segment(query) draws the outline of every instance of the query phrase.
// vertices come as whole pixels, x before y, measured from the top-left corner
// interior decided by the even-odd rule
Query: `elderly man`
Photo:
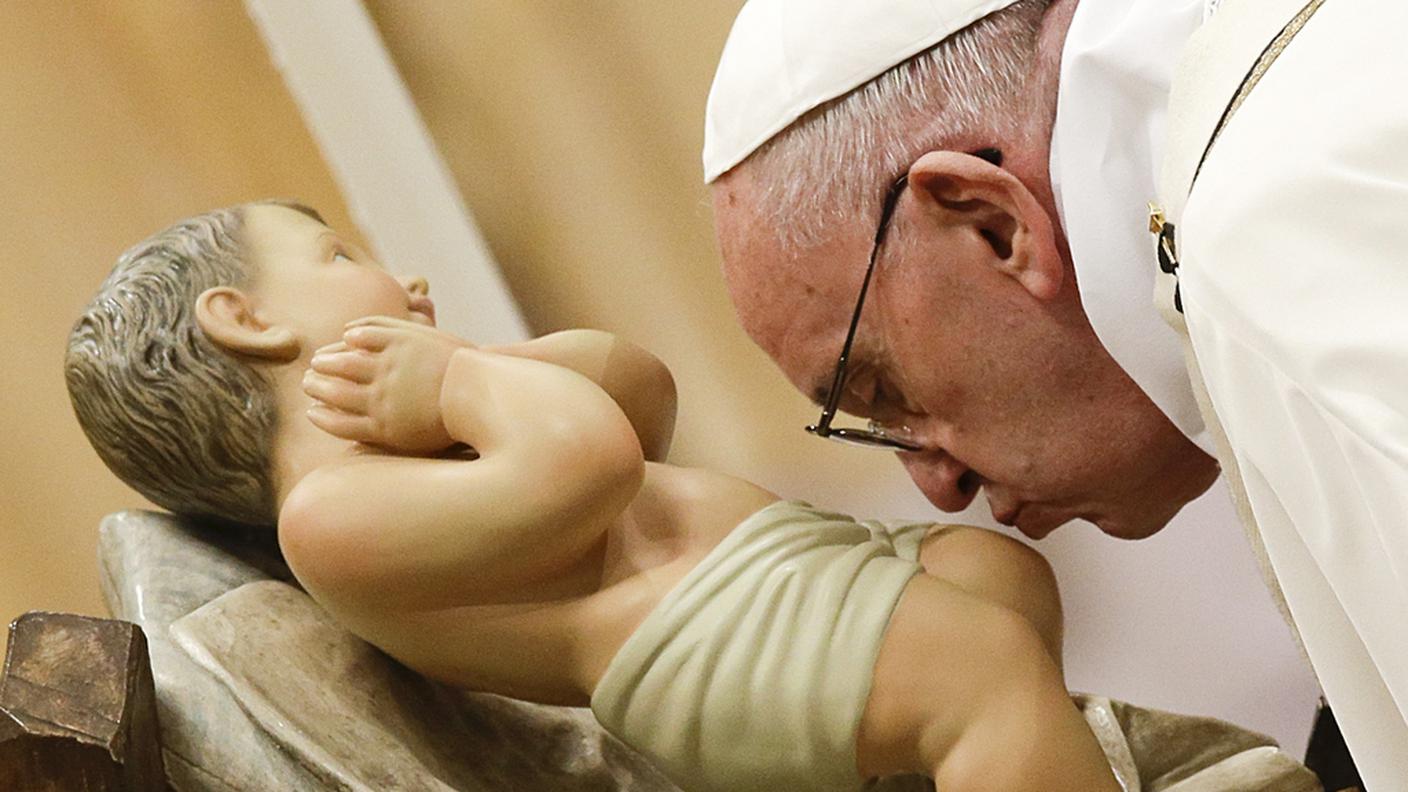
[[[1408,64],[1399,36],[1408,26],[1408,8],[1395,0],[1223,0],[1113,0],[907,0],[883,3],[751,0],[736,20],[711,93],[704,156],[728,287],[744,327],[794,384],[824,408],[814,434],[896,449],[916,485],[942,510],[961,510],[983,489],[995,518],[1037,538],[1078,517],[1127,539],[1151,535],[1216,479],[1218,453],[1255,547],[1302,639],[1370,790],[1408,789],[1408,341],[1404,218],[1408,212],[1408,116],[1396,81]],[[837,409],[871,420],[867,429],[832,426]]]

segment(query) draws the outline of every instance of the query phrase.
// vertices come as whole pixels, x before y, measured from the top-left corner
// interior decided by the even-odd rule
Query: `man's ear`
[[[1060,291],[1065,272],[1050,216],[1026,186],[1010,172],[977,156],[954,151],[933,151],[922,156],[910,169],[908,179],[917,199],[925,203],[940,223],[955,228],[967,228],[984,239],[991,251],[994,269],[1014,279],[1036,298],[1043,301],[1053,299]]]
[[[217,345],[233,353],[272,362],[286,363],[296,359],[301,351],[298,339],[288,328],[265,323],[255,314],[250,298],[242,291],[232,287],[223,286],[207,289],[197,297],[195,305],[195,318],[203,333]]]

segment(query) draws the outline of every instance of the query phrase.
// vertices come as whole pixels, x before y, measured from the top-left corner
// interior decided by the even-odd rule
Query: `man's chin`
[[[1035,509],[1023,509],[1014,526],[1025,536],[1033,540],[1042,540],[1058,529],[1081,520],[1092,524],[1103,533],[1116,538],[1127,540],[1137,540],[1146,538],[1161,530],[1165,523],[1125,520],[1098,515],[1082,515],[1043,513]]]
[[[1129,540],[1138,540],[1146,538],[1156,533],[1165,526],[1166,522],[1151,521],[1147,520],[1139,521],[1133,521],[1113,519],[1098,518],[1091,520],[1101,532],[1118,539]]]

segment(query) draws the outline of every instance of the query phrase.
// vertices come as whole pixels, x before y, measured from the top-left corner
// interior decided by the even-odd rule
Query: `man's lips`
[[[1023,535],[1032,540],[1042,540],[1057,528],[1069,521],[1069,519],[1045,520],[1034,518],[1024,521],[1019,516],[1016,527]]]
[[[989,504],[992,516],[994,520],[1003,525],[1010,527],[1015,527],[1023,506],[1023,504],[1014,502],[1009,504],[999,504],[990,500]]]
[[[1033,504],[1021,501],[995,503],[990,499],[989,504],[994,520],[1006,526],[1015,528],[1027,537],[1035,540],[1044,538],[1057,528],[1075,517],[1063,515],[1039,504]]]
[[[992,518],[1000,524],[1015,528],[1029,538],[1040,540],[1065,523],[1087,516],[1069,506],[1037,500],[1021,500],[1015,488],[993,481],[970,468],[959,478],[958,489],[962,496],[962,507],[945,506],[943,498],[931,497],[930,502],[944,511],[954,512],[967,506],[980,489],[987,499]],[[901,459],[905,461],[912,479],[927,496],[932,489],[946,493],[947,480],[936,474],[930,476],[931,466],[922,463],[922,452],[900,452]]]

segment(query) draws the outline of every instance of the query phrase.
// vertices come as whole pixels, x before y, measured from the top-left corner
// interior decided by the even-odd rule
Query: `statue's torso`
[[[745,518],[778,499],[775,495],[741,479],[711,471],[648,462],[644,483],[633,501],[596,545],[568,567],[546,570],[538,579],[512,592],[502,592],[496,604],[466,604],[457,609],[483,649],[470,661],[483,672],[481,689],[555,703],[582,705],[620,647],[664,596]],[[569,664],[544,654],[566,641],[575,646],[576,656]]]

